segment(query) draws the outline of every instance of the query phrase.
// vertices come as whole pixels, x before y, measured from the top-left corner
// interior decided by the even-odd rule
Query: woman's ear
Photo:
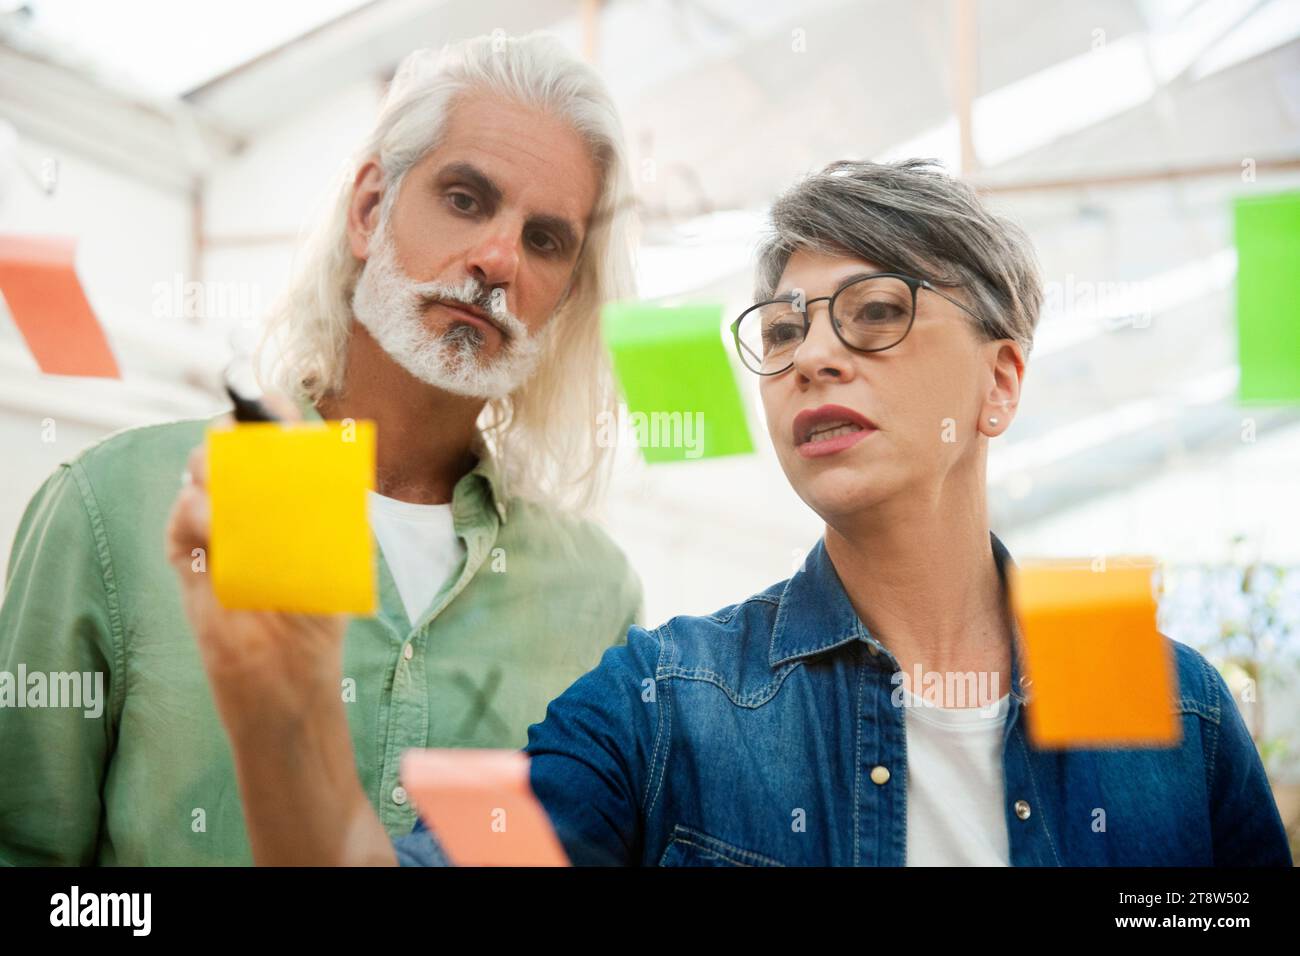
[[[1020,345],[1010,338],[987,343],[985,347],[989,364],[990,382],[982,407],[978,429],[989,438],[1000,435],[1008,428],[1018,406],[1025,369],[1024,355]]]
[[[348,207],[347,226],[350,249],[357,259],[364,260],[368,257],[370,239],[379,224],[379,211],[386,181],[383,170],[376,159],[369,159],[358,169],[354,178],[351,200]]]

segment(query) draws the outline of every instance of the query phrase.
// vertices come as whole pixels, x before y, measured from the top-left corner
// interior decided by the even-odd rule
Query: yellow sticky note
[[[1137,558],[1110,558],[1096,564],[1084,560],[1027,563],[1012,571],[1011,592],[1023,639],[1025,676],[1031,681],[1026,712],[1031,738],[1036,745],[1049,748],[1175,747],[1182,735],[1175,708],[1176,678],[1170,645],[1156,629],[1156,604],[1152,591],[1153,560]]]
[[[375,435],[373,421],[293,423],[247,423],[208,431],[208,481],[211,506],[211,552],[208,564],[217,598],[227,608],[319,613],[374,614],[376,601],[373,543],[367,512],[367,492],[374,487]]]

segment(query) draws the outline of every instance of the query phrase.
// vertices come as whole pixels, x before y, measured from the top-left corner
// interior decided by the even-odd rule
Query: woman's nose
[[[802,381],[828,380],[846,381],[853,376],[852,355],[833,330],[827,302],[810,303],[808,314],[810,324],[805,338],[794,353],[794,368]]]

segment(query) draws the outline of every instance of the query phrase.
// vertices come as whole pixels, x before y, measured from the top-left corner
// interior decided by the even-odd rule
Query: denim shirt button
[[[1017,817],[1023,821],[1029,819],[1031,812],[1030,804],[1024,800],[1017,800],[1014,805],[1014,811]]]
[[[878,648],[873,644],[869,644],[867,649],[869,654],[874,657],[878,656],[880,652]]]
[[[884,785],[890,778],[890,772],[886,767],[878,765],[871,770],[870,774],[870,778],[876,785]]]

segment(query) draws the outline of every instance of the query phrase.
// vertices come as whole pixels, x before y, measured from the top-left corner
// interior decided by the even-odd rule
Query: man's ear
[[[1010,338],[987,343],[984,348],[989,362],[990,382],[981,409],[981,414],[978,426],[979,431],[990,437],[1002,434],[1008,427],[1018,407],[1025,370],[1025,362],[1023,352],[1019,344]]]
[[[348,209],[347,228],[351,252],[359,260],[368,259],[370,238],[378,227],[380,206],[386,182],[384,172],[377,159],[373,158],[366,161],[357,171],[354,178],[351,198]]]

